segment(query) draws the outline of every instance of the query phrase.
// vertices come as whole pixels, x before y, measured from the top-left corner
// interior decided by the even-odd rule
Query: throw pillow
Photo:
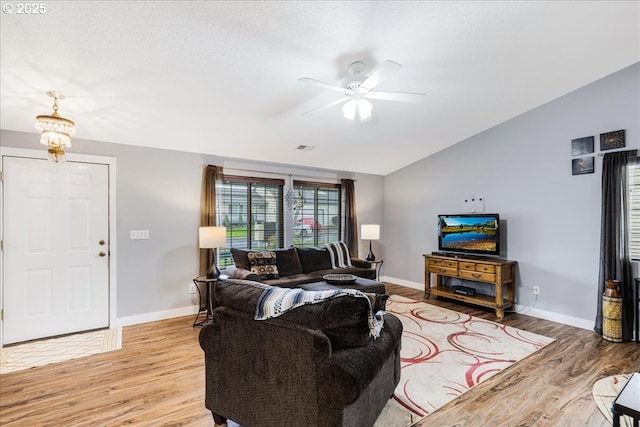
[[[258,275],[262,279],[277,279],[279,276],[278,268],[276,262],[276,252],[266,251],[264,252],[249,252],[247,255],[249,264],[249,268],[251,272]]]
[[[339,268],[352,267],[349,250],[346,244],[340,241],[335,242],[327,243],[327,247],[331,257],[332,268]]]

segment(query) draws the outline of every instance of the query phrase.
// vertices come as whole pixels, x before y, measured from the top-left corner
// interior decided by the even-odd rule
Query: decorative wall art
[[[571,155],[574,156],[593,153],[594,151],[594,136],[582,137],[584,138],[573,139],[571,142]]]
[[[620,148],[625,148],[625,129],[616,131],[600,134],[600,149],[601,151]]]
[[[593,155],[588,157],[584,157],[575,159],[572,159],[572,175],[576,175],[589,174],[594,173],[594,159]]]

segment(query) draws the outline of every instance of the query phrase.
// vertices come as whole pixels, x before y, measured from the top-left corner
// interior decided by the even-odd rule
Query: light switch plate
[[[149,230],[131,230],[130,233],[130,239],[133,240],[146,240],[150,238]]]

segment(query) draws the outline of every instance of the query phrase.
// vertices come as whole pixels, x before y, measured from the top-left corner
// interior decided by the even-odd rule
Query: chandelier
[[[72,120],[63,117],[58,114],[58,100],[63,100],[65,96],[56,91],[48,91],[47,96],[54,98],[53,111],[51,115],[40,115],[36,116],[35,129],[41,132],[41,136],[40,143],[48,147],[49,159],[54,162],[59,162],[64,161],[65,149],[71,146],[70,138],[75,134],[74,123]]]

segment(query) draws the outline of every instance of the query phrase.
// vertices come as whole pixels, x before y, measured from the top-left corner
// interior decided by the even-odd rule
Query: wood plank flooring
[[[0,426],[154,426],[213,426],[211,414],[204,406],[204,370],[203,355],[198,342],[199,329],[192,329],[193,316],[177,318],[123,328],[123,349],[116,351],[0,376]],[[640,345],[635,343],[612,344],[592,332],[510,312],[501,323],[555,338],[556,342],[481,384],[431,415],[417,426],[457,427],[520,426],[604,427],[608,424],[596,408],[591,395],[591,388],[596,379],[619,373],[640,371]],[[495,321],[494,312],[432,298],[430,303]],[[387,283],[388,293],[420,300],[423,292]]]

